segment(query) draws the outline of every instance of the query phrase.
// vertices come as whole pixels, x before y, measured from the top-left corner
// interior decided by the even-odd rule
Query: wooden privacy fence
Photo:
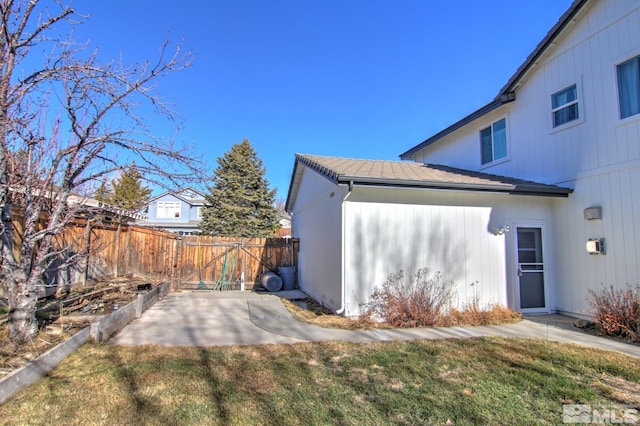
[[[174,233],[125,224],[96,224],[85,221],[79,221],[73,226],[68,227],[62,237],[81,243],[79,250],[88,254],[87,258],[82,262],[83,272],[88,278],[96,278],[106,276],[117,276],[136,275],[141,276],[151,281],[164,281],[172,279],[176,275],[177,257],[179,249],[180,237]]]
[[[253,238],[249,239],[203,236],[189,236],[182,238],[179,257],[180,273],[178,279],[182,288],[203,289],[248,289],[254,287],[260,280],[262,274],[269,271],[276,272],[280,266],[297,266],[299,239],[295,238]]]
[[[112,224],[83,219],[77,219],[66,227],[64,232],[55,237],[55,246],[59,253],[58,257],[47,273],[45,280],[45,295],[52,294],[59,286],[85,286],[88,280],[97,280],[105,277],[140,276],[150,281],[163,281],[172,280],[176,275],[177,262],[180,240],[178,235],[169,232],[124,224]],[[66,267],[60,267],[71,257],[77,257],[77,261]]]
[[[190,236],[182,237],[174,233],[127,224],[111,223],[78,218],[66,227],[63,233],[56,236],[54,245],[59,253],[58,258],[46,273],[44,295],[51,295],[61,286],[69,287],[86,285],[89,280],[134,275],[143,277],[150,281],[170,281],[183,288],[206,289],[240,289],[243,285],[247,290],[259,283],[261,275],[268,271],[277,272],[277,268],[283,266],[297,266],[299,240],[294,238],[228,238],[205,236]],[[14,250],[18,253],[22,238],[21,220],[14,220]],[[77,259],[69,266],[63,266],[71,258]]]

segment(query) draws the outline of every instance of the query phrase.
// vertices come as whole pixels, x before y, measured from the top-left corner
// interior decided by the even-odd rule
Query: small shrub
[[[640,341],[640,286],[632,287],[628,285],[626,289],[614,289],[613,286],[603,288],[599,293],[590,290],[587,298],[593,309],[594,313],[594,323],[604,334],[617,337],[636,342]]]
[[[381,288],[375,290],[371,297],[371,301],[364,307],[365,316],[377,319],[393,327],[406,328],[440,325],[444,316],[449,312],[454,293],[453,288],[453,282],[445,280],[440,272],[436,272],[431,278],[428,274],[429,268],[421,268],[415,275],[414,279],[407,283],[403,271],[389,276]]]
[[[498,304],[481,307],[476,296],[461,309],[453,308],[452,302],[455,295],[453,282],[444,280],[443,276],[439,271],[429,278],[429,268],[423,268],[417,272],[414,279],[406,285],[403,271],[389,276],[381,288],[376,289],[371,297],[371,301],[364,306],[362,318],[381,322],[386,326],[402,328],[437,326],[463,326],[492,325],[519,322],[522,318],[521,314]]]

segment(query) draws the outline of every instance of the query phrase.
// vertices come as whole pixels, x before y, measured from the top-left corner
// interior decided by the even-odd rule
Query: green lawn
[[[167,425],[200,424],[326,425],[445,424],[449,420],[454,424],[562,424],[563,403],[601,404],[640,409],[640,364],[637,359],[615,353],[545,341],[496,338],[482,338],[362,344],[324,343],[206,348],[120,347],[88,344],[69,357],[46,378],[0,407],[0,424],[148,424]]]

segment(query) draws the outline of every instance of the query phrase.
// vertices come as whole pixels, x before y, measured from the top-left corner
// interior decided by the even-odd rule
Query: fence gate
[[[276,272],[279,266],[297,266],[297,257],[299,245],[299,238],[262,238],[246,239],[200,236],[187,236],[182,239],[179,254],[178,270],[176,275],[182,289],[221,290],[231,290],[250,289],[257,285],[262,274],[268,271]]]

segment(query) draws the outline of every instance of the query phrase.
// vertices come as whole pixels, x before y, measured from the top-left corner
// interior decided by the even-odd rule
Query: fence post
[[[138,294],[136,301],[136,312],[135,316],[136,318],[140,318],[143,312],[144,299],[144,295],[142,294]]]
[[[91,221],[88,217],[86,220],[85,232],[84,236],[85,252],[85,263],[81,281],[82,287],[86,287],[87,279],[88,281],[88,276],[90,260],[91,226]]]
[[[114,272],[114,276],[116,279],[119,275],[120,252],[120,244],[121,228],[122,224],[118,222],[118,224],[115,237],[115,257],[114,261],[115,261]]]
[[[101,325],[100,326],[100,321],[97,321],[90,324],[90,336],[95,342],[96,343],[101,343],[102,339],[102,334],[100,329]]]

